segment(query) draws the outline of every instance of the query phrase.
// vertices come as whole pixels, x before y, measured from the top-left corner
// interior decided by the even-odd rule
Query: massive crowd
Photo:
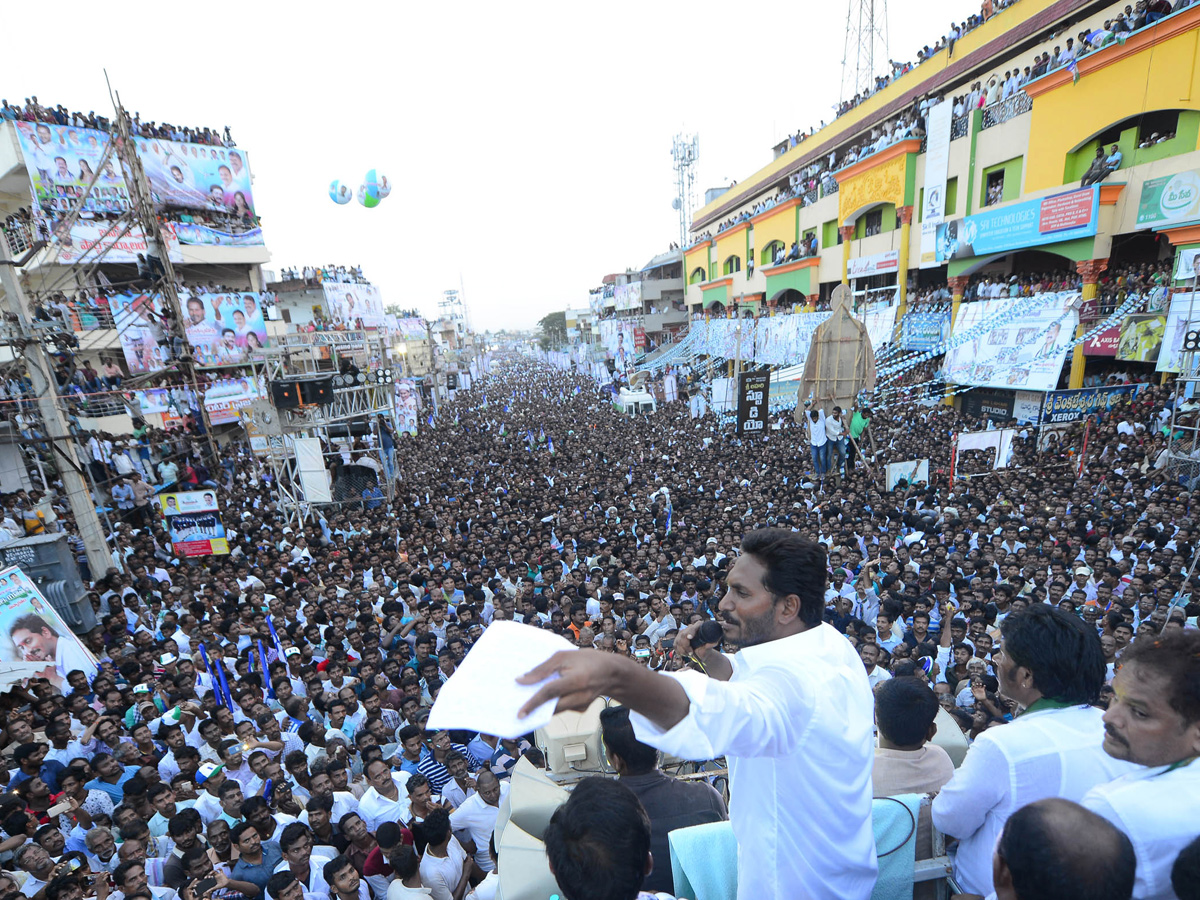
[[[326,896],[350,900],[495,897],[494,822],[516,761],[545,762],[529,741],[428,729],[429,706],[491,622],[518,620],[662,672],[691,667],[673,645],[681,630],[709,618],[728,619],[729,574],[745,534],[766,528],[790,530],[822,548],[825,619],[858,654],[872,684],[897,682],[877,699],[881,745],[876,758],[877,793],[911,789],[904,766],[946,788],[938,825],[960,841],[962,877],[983,894],[992,886],[980,873],[1005,820],[1030,801],[1084,793],[1024,784],[1013,799],[1005,769],[964,763],[965,782],[913,731],[935,698],[976,746],[1020,733],[1033,695],[1016,692],[1003,641],[1031,606],[1073,621],[1106,663],[1092,705],[1123,710],[1110,686],[1126,653],[1196,624],[1188,569],[1196,549],[1191,494],[1164,465],[1174,388],[1151,385],[1087,426],[1072,424],[1041,448],[1034,429],[1021,431],[1010,467],[994,470],[972,450],[956,462],[962,480],[948,481],[950,435],[984,426],[954,408],[904,403],[850,412],[831,440],[852,453],[829,453],[826,478],[816,478],[806,433],[787,412],[761,437],[741,438],[711,416],[691,420],[686,403],[665,404],[653,416],[623,418],[592,381],[526,361],[506,365],[444,406],[436,425],[381,447],[396,478],[392,497],[322,509],[300,527],[287,525],[272,485],[237,440],[214,463],[195,433],[143,431],[130,447],[104,437],[88,447],[112,524],[109,571],[86,574],[98,625],[85,639],[101,665],[94,679],[60,666],[1,697],[6,791],[0,802],[0,897],[141,900]],[[668,794],[652,750],[634,739],[627,720],[609,717],[604,734],[620,778],[642,804],[590,784],[591,809],[624,809],[632,817],[619,832],[656,842],[653,889],[671,890],[661,829],[726,817],[724,801],[708,787]],[[152,505],[153,491],[201,486],[217,491],[230,541],[229,556],[178,558]],[[1128,821],[1140,878],[1160,892],[1178,852],[1200,829],[1193,817],[1191,832],[1163,837]],[[4,496],[7,533],[74,528],[62,498],[33,491]],[[880,478],[885,462],[929,458],[930,481],[886,489]],[[552,864],[568,865],[572,818],[590,813],[564,807],[546,838]],[[1200,723],[1191,682],[1178,716]],[[221,706],[215,667],[224,667],[233,709]],[[992,810],[976,829],[961,809]],[[1162,682],[1156,698],[1175,703],[1174,689]]]

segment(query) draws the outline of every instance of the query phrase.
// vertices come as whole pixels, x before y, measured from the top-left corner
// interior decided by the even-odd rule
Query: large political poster
[[[1161,349],[1157,359],[1156,370],[1160,372],[1180,373],[1182,369],[1183,342],[1187,332],[1200,328],[1200,292],[1178,292],[1172,297],[1167,315]]]
[[[134,140],[150,185],[155,205],[166,208],[200,210],[205,209],[240,215],[244,214],[255,215],[249,165],[245,152],[239,149],[174,141],[164,139],[139,137]]]
[[[220,246],[262,245],[264,241],[262,229],[257,226],[249,226],[241,228],[227,227],[223,228],[204,223],[180,221],[174,224],[174,231],[180,243],[191,245]]]
[[[1122,326],[1121,335],[1116,355],[1117,360],[1155,363],[1158,358],[1166,329],[1166,315],[1134,315],[1126,318]]]
[[[428,334],[424,321],[416,317],[400,317],[394,319],[393,332],[405,340],[427,340]]]
[[[394,381],[394,407],[400,433],[407,433],[413,435],[417,434],[420,409],[420,393],[413,379],[403,378]]]
[[[909,486],[919,483],[928,483],[929,477],[929,459],[921,459],[887,464],[885,469],[886,485],[886,490],[890,491],[896,489],[900,481],[904,481]]]
[[[881,348],[891,343],[894,329],[897,306],[888,305],[868,310],[865,315],[865,324],[872,347],[876,352]]]
[[[43,668],[29,677],[45,677],[64,694],[71,691],[66,679],[73,670],[82,670],[90,682],[96,675],[98,668],[96,659],[72,631],[40,592],[36,584],[18,567],[13,566],[0,571],[0,662],[44,664]]]
[[[618,371],[624,371],[630,367],[636,354],[634,337],[635,321],[631,319],[607,319],[600,322],[600,329],[601,341],[607,352],[608,357],[614,360]]]
[[[162,317],[161,297],[143,293],[122,293],[108,296],[108,301],[128,369],[131,374],[143,374],[163,367],[168,359],[169,341]]]
[[[114,152],[100,165],[110,136],[98,130],[36,122],[13,122],[31,182],[35,210],[54,225],[75,207],[90,215],[123,212],[131,205],[118,158]],[[93,184],[91,191],[87,191],[88,184]]]
[[[248,406],[255,400],[266,395],[253,378],[247,377],[214,380],[205,391],[205,405],[213,425],[233,423],[239,421],[240,411]],[[162,414],[165,427],[181,424],[184,418],[195,406],[189,390],[182,388],[169,389],[150,389],[133,392],[133,397],[140,407],[143,414]]]
[[[959,384],[1045,392],[1055,389],[1078,321],[1078,312],[1071,306],[1078,293],[1064,292],[1042,294],[1022,299],[1015,307],[1012,300],[1003,298],[961,304],[950,342],[958,344],[946,354],[945,376],[948,381]]]
[[[326,305],[330,318],[335,322],[355,327],[360,319],[363,327],[376,328],[384,326],[385,318],[381,293],[376,286],[365,283],[327,282],[322,283]]]
[[[195,348],[197,361],[202,367],[246,363],[256,351],[268,346],[263,307],[263,296],[253,292],[229,292],[225,293],[196,293],[180,297],[184,308],[186,333],[189,341]]]
[[[213,490],[163,494],[159,496],[160,506],[174,552],[181,557],[192,557],[228,554],[229,550],[227,537],[219,512],[218,502]]]

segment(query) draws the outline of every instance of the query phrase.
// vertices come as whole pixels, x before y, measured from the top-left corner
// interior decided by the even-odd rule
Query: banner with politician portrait
[[[198,514],[218,511],[218,506],[215,490],[201,490],[193,491],[157,494],[157,498],[163,517],[170,517],[182,514]]]
[[[170,348],[168,332],[162,317],[162,302],[160,296],[142,293],[121,293],[109,295],[108,302],[127,366],[131,374],[142,374],[162,368],[168,362]]]
[[[109,263],[137,263],[139,255],[150,253],[143,230],[120,219],[90,219],[80,218],[70,225],[65,221],[58,223],[53,230],[57,242],[52,250],[54,263],[65,265],[104,260]],[[160,246],[164,247],[171,261],[178,264],[183,261],[174,223],[164,222],[160,230]]]
[[[13,122],[31,182],[35,210],[54,225],[71,211],[77,209],[86,217],[107,213],[118,214],[130,208],[130,199],[116,153],[110,153],[108,159],[102,162],[109,135],[98,130],[38,122]]]
[[[357,327],[360,320],[363,328],[381,328],[385,323],[385,316],[381,294],[376,286],[365,283],[324,282],[322,285],[327,309],[330,317],[335,323],[343,323],[350,327]]]
[[[66,676],[76,669],[84,672],[90,682],[98,670],[96,659],[58,614],[33,581],[19,567],[13,566],[0,571],[0,662],[30,663],[45,666],[35,677],[46,677],[56,689],[68,694],[71,690]]]
[[[242,216],[255,214],[248,160],[244,150],[152,138],[134,138],[137,150],[150,185],[155,205],[162,208],[217,211]]]
[[[418,420],[421,407],[420,400],[420,393],[414,381],[407,378],[402,378],[394,381],[394,408],[399,432],[416,435],[418,430]]]
[[[181,296],[185,314],[185,327],[188,340],[193,346],[198,364],[202,366],[215,366],[245,363],[258,351],[267,346],[267,335],[263,310],[264,296],[253,292],[228,292],[224,293],[197,293]]]
[[[224,555],[229,553],[228,540],[218,511],[198,513],[176,513],[165,518],[169,538],[172,544],[175,554],[182,557],[193,557],[213,555]]]
[[[946,355],[945,380],[958,384],[1045,392],[1055,389],[1078,321],[1078,313],[1073,304],[1079,293],[1064,292],[1040,294],[1014,302],[1009,298],[963,303],[955,320],[951,337],[951,348]]]

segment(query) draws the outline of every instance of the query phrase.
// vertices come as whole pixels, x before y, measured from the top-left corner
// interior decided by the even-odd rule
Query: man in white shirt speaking
[[[727,758],[730,772],[730,818],[738,845],[738,897],[742,900],[865,900],[872,892],[877,870],[871,819],[871,773],[873,758],[873,700],[863,666],[847,639],[823,621],[827,558],[823,547],[780,528],[749,532],[727,578],[728,590],[720,602],[724,636],[742,649],[730,658],[716,651],[715,644],[693,644],[700,622],[689,626],[676,637],[675,650],[684,655],[695,654],[708,676],[694,670],[660,675],[618,655],[587,650],[558,653],[520,680],[535,684],[557,673],[523,709],[523,715],[556,697],[558,710],[583,710],[598,696],[608,696],[629,708],[638,739],[665,752],[691,759]]]
[[[1079,802],[1091,788],[1124,774],[1129,768],[1103,751],[1102,711],[1092,705],[1098,700],[1105,675],[1105,663],[1097,632],[1079,618],[1047,604],[1038,604],[1007,616],[1002,624],[1003,652],[997,655],[997,675],[1001,692],[1025,708],[1011,724],[985,730],[975,741],[959,769],[934,800],[931,817],[936,828],[959,840],[953,874],[962,892],[985,896],[993,892],[993,849],[1008,817],[1026,804],[1052,796]]]

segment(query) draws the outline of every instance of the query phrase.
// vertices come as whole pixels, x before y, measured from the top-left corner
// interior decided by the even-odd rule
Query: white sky
[[[700,133],[699,191],[746,177],[771,160],[771,144],[789,132],[830,118],[838,94],[846,4],[765,4],[618,2],[599,4],[381,3],[285,4],[260,0],[225,6],[214,20],[202,5],[167,6],[135,0],[105,9],[70,0],[57,4],[47,39],[45,10],[37,3],[9,3],[0,94],[14,104],[35,93],[41,102],[111,114],[102,68],[129,107],[147,119],[196,126],[230,126],[254,173],[254,194],[274,272],[291,265],[360,264],[386,300],[434,314],[443,289],[463,287],[475,328],[529,327],[549,311],[582,305],[604,274],[642,266],[678,236],[670,142],[677,131]],[[889,55],[907,59],[978,7],[971,0],[891,0]],[[357,186],[373,166],[398,185],[380,207],[336,206],[326,194],[334,177]]]

